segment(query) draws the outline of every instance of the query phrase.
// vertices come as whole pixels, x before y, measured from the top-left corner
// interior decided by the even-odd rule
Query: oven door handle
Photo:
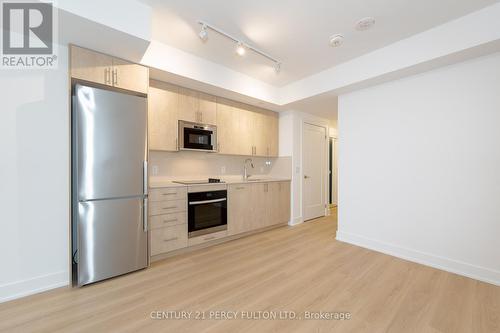
[[[220,199],[209,200],[201,201],[195,201],[189,202],[189,206],[190,205],[206,204],[213,203],[222,202],[227,200],[227,198],[222,198]]]

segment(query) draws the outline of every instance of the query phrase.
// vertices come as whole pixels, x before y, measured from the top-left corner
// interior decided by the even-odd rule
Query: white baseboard
[[[340,241],[348,243],[393,256],[439,269],[481,281],[500,286],[500,271],[493,270],[486,268],[455,260],[438,256],[431,254],[390,244],[376,240],[371,239],[358,235],[346,232],[337,231],[336,239]]]
[[[61,272],[53,273],[29,279],[14,282],[2,285],[0,285],[0,303],[19,298],[52,289],[69,285],[69,274],[66,270]]]

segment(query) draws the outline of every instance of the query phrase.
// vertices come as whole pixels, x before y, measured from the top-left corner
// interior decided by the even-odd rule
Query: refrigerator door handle
[[[148,161],[144,161],[143,168],[143,182],[144,186],[143,191],[144,195],[143,214],[143,226],[144,232],[148,232]]]
[[[144,198],[143,209],[143,228],[144,232],[147,232],[148,230],[148,198],[146,197]]]
[[[143,193],[146,197],[148,193],[148,161],[144,161],[143,168]]]

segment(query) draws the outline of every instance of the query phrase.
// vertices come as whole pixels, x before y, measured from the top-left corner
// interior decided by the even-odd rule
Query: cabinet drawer
[[[150,189],[149,194],[149,196],[150,202],[163,201],[172,200],[187,199],[186,195],[187,191],[188,190],[184,187],[171,187],[173,188],[168,188]]]
[[[150,220],[151,229],[153,229],[173,226],[175,225],[186,224],[187,219],[186,216],[186,212],[182,212],[178,213],[168,214],[152,216]]]
[[[180,225],[162,228],[154,229],[151,230],[151,254],[152,256],[164,253],[178,249],[182,248],[187,247],[187,224],[182,224],[184,225]]]
[[[225,237],[228,235],[227,230],[217,232],[213,233],[195,237],[191,238],[188,239],[188,245],[191,246],[204,243],[207,242]]]
[[[171,200],[173,201],[151,202],[149,204],[149,215],[153,216],[156,215],[168,214],[180,212],[185,212],[186,210],[187,200]]]

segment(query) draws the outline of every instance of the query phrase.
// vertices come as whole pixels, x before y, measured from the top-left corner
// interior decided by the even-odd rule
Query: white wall
[[[339,226],[338,239],[493,283],[500,284],[500,248],[499,244],[500,226],[500,52],[493,55],[454,65],[411,77],[340,96],[339,101]]]
[[[69,129],[67,63],[67,47],[59,46],[59,70],[28,70],[4,69],[0,70],[0,209],[0,302],[9,299],[57,286],[66,285],[69,279],[68,271],[69,189]]]

